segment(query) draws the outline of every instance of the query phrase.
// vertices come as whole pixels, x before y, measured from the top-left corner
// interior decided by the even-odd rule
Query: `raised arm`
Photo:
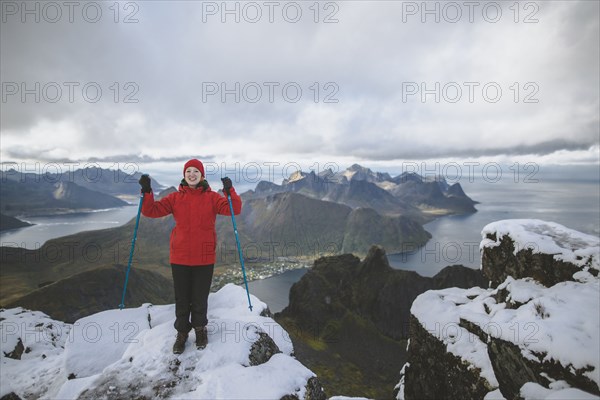
[[[158,201],[154,201],[154,198],[151,186],[151,182],[148,175],[142,175],[139,181],[144,198],[143,197],[142,210],[142,214],[147,217],[156,218],[165,216],[172,213],[173,207],[173,197],[170,195]]]
[[[142,207],[142,214],[147,217],[156,218],[162,217],[172,213],[173,207],[173,199],[171,195],[168,196],[158,201],[154,201],[154,197],[152,192],[148,193],[144,193],[144,197]]]

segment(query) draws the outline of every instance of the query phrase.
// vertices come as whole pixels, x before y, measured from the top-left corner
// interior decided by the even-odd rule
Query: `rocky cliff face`
[[[534,220],[506,220],[487,225],[482,232],[482,270],[492,288],[450,289],[426,292],[416,299],[411,308],[408,360],[401,372],[401,379],[396,392],[397,399],[503,399],[547,399],[596,398],[600,393],[600,312],[599,251],[599,239],[574,231],[557,224]]]
[[[382,334],[394,339],[404,338],[408,335],[409,308],[415,298],[427,290],[447,287],[447,276],[453,276],[452,284],[461,287],[470,287],[474,285],[483,285],[485,281],[481,275],[480,271],[460,266],[449,266],[432,278],[421,276],[413,271],[396,270],[390,267],[384,249],[379,246],[373,246],[363,261],[350,254],[321,258],[315,261],[313,268],[307,272],[299,282],[293,285],[290,291],[290,301],[288,307],[280,313],[281,317],[291,317],[304,326],[312,327],[323,326],[348,312],[355,313],[373,323]]]
[[[329,356],[342,361],[346,366],[350,365],[361,373],[348,373],[344,382],[337,377],[320,374],[325,386],[333,387],[332,393],[377,398],[387,398],[397,378],[393,371],[405,354],[405,339],[408,335],[409,310],[412,302],[420,294],[430,289],[446,287],[450,283],[466,287],[485,283],[480,271],[458,266],[449,267],[432,278],[423,277],[412,271],[393,270],[389,265],[383,247],[373,246],[363,261],[350,254],[319,258],[302,279],[290,289],[290,305],[275,317],[292,335],[297,342],[297,356],[311,368],[330,369],[324,360]],[[301,343],[307,344],[313,348],[303,352]]]

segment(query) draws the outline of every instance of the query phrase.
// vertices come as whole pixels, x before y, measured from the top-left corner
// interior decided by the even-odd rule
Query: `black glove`
[[[152,191],[151,184],[151,180],[147,174],[143,174],[139,180],[139,184],[141,185],[141,192],[144,193],[149,193]]]
[[[223,184],[223,192],[227,195],[229,196],[230,194],[230,190],[232,187],[232,182],[230,178],[228,177],[223,177],[225,178],[221,178],[221,180]]]

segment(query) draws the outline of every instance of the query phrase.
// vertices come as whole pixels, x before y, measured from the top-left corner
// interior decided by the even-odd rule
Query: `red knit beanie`
[[[183,174],[185,175],[185,171],[186,171],[188,167],[194,167],[198,169],[201,173],[204,178],[205,176],[205,171],[202,162],[197,159],[191,159],[185,163],[183,170]]]

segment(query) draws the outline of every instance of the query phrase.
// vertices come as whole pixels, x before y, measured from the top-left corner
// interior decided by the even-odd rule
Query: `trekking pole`
[[[235,235],[237,246],[240,261],[244,280],[246,292],[247,292],[247,297],[250,311],[252,311],[253,307],[251,303],[249,292],[246,275],[244,264],[244,261],[241,249],[234,213],[230,194],[227,194],[227,197],[230,209],[233,227]]]
[[[136,219],[133,237],[132,239],[131,246],[128,263],[128,267],[127,267],[122,297],[121,303],[118,308],[122,310],[126,306],[124,305],[125,297],[132,261],[137,234],[144,195],[144,193],[141,193]]]

